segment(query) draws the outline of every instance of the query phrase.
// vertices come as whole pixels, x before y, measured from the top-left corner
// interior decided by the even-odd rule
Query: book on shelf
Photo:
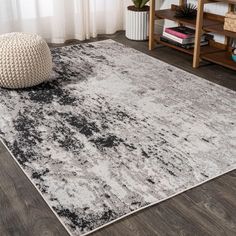
[[[177,42],[181,44],[190,44],[195,42],[195,36],[187,38],[180,38],[176,36],[171,34],[164,31],[163,34],[163,36]],[[201,41],[205,41],[205,36],[204,34],[201,38]]]
[[[195,30],[191,28],[184,26],[177,26],[179,27],[175,27],[165,28],[165,32],[172,35],[182,39],[193,38],[195,35]]]
[[[194,48],[194,43],[184,44],[179,43],[164,36],[160,36],[160,40],[162,41],[173,45],[176,46],[183,48],[188,49]],[[203,46],[205,46],[209,44],[209,41],[207,40],[203,41],[202,41],[200,45]]]

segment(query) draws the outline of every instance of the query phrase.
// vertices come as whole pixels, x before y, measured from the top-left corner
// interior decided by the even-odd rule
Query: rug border
[[[31,183],[40,195],[44,201],[56,217],[68,233],[71,236],[73,236],[65,224],[59,217],[58,215],[54,210],[49,204],[48,202],[41,192],[37,187],[35,184],[30,178],[26,172],[15,157],[11,151],[2,139],[0,136],[0,141],[7,150],[11,156],[18,166],[20,168],[27,178]]]
[[[206,183],[217,178],[235,170],[236,168],[236,167],[233,168],[223,172],[220,174],[210,178],[184,190],[180,191],[161,200],[152,203],[124,215],[101,226],[93,230],[83,234],[77,236],[86,236],[91,234],[112,224],[136,213],[143,210],[163,202],[183,193]],[[74,236],[73,235],[65,224],[59,217],[58,215],[50,205],[49,203],[34,183],[30,178],[26,172],[15,157],[0,136],[0,140],[4,146],[10,154],[13,159],[17,164],[28,179],[40,195],[44,201],[48,206],[52,212],[56,217],[68,233],[70,236]]]
[[[178,192],[163,199],[152,203],[124,215],[101,226],[93,230],[83,234],[77,236],[86,236],[98,231],[112,224],[136,213],[143,210],[163,202],[183,193],[187,191],[197,187],[226,174],[232,171],[236,170],[236,166],[235,168],[230,169],[210,178],[184,190]],[[89,44],[98,43],[104,41],[112,41],[116,43],[132,49],[151,58],[153,59],[151,60],[156,60],[168,65],[175,67],[176,69],[190,74],[194,76],[194,77],[198,77],[202,79],[205,83],[212,84],[217,87],[219,87],[227,91],[231,91],[235,92],[235,90],[232,90],[226,87],[208,80],[190,72],[186,71],[185,70],[174,65],[168,64],[167,62],[163,61],[160,59],[144,53],[143,52],[124,44],[116,41],[112,39],[103,39],[105,40],[101,40],[93,42],[86,42],[84,43]],[[65,224],[59,217],[58,215],[50,205],[46,199],[31,179],[23,168],[15,157],[0,136],[0,140],[4,146],[10,154],[13,159],[17,164],[29,180],[45,202],[56,217],[65,229],[70,236],[74,236],[73,235]],[[54,47],[51,49],[67,47],[71,47],[74,45],[70,45],[66,46],[58,47]]]
[[[134,214],[145,209],[153,206],[168,200],[174,197],[192,189],[200,186],[208,182],[218,178],[222,176],[235,170],[236,170],[236,167],[232,168],[227,171],[223,172],[223,173],[216,176],[210,178],[210,179],[200,182],[200,183],[188,188],[170,196],[163,199],[147,205],[147,206],[142,207],[136,210],[126,214],[112,221],[97,228],[84,234],[78,236],[86,236],[95,232],[116,222]]]

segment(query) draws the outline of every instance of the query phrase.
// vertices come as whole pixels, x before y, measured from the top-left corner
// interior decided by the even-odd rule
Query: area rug
[[[0,137],[61,220],[72,235],[84,235],[136,211],[164,200],[176,194],[236,168],[236,93],[230,90],[212,83],[111,40],[52,49],[54,65],[53,73],[50,81],[35,88],[17,91],[0,89]]]

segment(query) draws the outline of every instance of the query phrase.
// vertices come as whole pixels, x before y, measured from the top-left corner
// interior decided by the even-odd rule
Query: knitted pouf
[[[8,34],[0,35],[0,87],[11,88],[24,88],[34,86],[39,84],[48,79],[50,75],[52,68],[52,59],[49,47],[48,47],[46,42],[39,36],[35,34],[21,33],[10,33]]]

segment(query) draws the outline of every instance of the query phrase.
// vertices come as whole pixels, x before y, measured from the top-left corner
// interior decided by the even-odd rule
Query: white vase
[[[135,40],[144,41],[142,40],[147,40],[148,36],[149,15],[149,11],[136,11],[127,9],[126,20],[126,36],[128,39]]]

